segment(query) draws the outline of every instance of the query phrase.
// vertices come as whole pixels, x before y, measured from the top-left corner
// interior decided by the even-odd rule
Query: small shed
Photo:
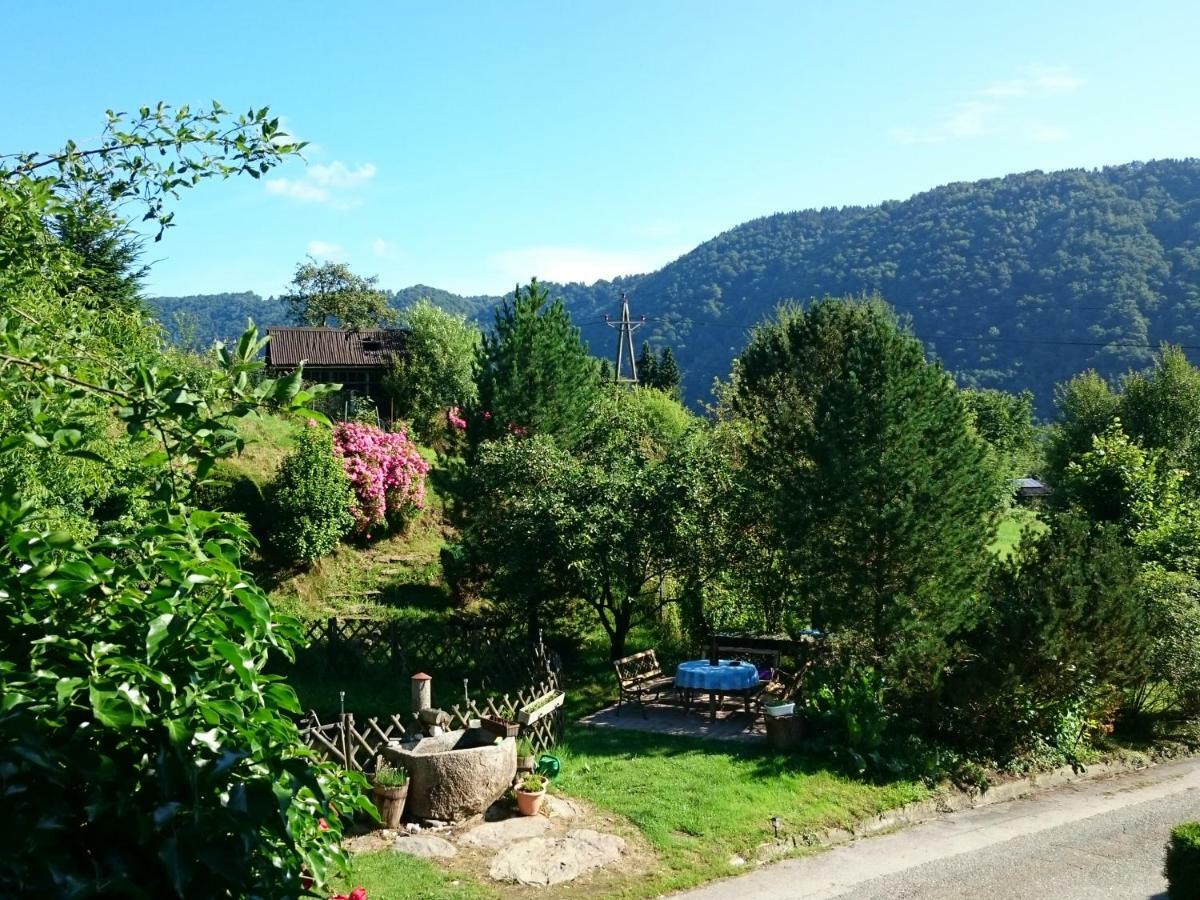
[[[1026,501],[1042,498],[1050,494],[1052,490],[1047,484],[1035,478],[1029,477],[1013,479],[1013,484],[1017,498]]]
[[[312,383],[341,384],[344,392],[350,396],[368,396],[374,401],[381,414],[391,419],[391,402],[384,389],[384,376],[396,358],[405,352],[407,332],[399,329],[352,330],[339,328],[300,326],[268,326],[266,330],[270,340],[266,349],[266,365],[275,376],[291,372],[303,362],[305,380]]]

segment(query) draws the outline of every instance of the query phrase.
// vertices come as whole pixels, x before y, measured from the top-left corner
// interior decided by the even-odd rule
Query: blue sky
[[[421,282],[465,293],[499,293],[530,277],[582,281],[657,268],[701,242],[745,220],[781,210],[880,202],[944,183],[1024,171],[1200,155],[1198,3],[1039,3],[671,2],[666,0],[472,3],[77,3],[8,5],[0,79],[6,85],[0,151],[53,149],[70,136],[82,144],[100,130],[104,109],[216,99],[233,108],[267,105],[312,146],[304,163],[289,163],[264,182],[208,183],[179,202],[176,227],[152,251],[151,293],[280,292],[304,254],[345,260],[390,288]]]

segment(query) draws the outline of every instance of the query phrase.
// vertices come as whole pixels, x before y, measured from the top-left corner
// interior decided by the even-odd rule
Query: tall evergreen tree
[[[655,387],[669,394],[678,395],[681,387],[682,374],[671,348],[664,346],[655,365]]]
[[[568,446],[579,430],[599,386],[599,363],[589,353],[560,298],[550,301],[548,291],[534,279],[525,290],[518,286],[511,299],[507,299],[497,308],[492,332],[485,334],[478,353],[477,376],[481,417],[478,430],[491,437],[508,431],[547,434]]]
[[[649,341],[643,343],[636,364],[638,380],[641,385],[651,387],[657,387],[657,361]]]
[[[881,300],[861,301],[825,299],[806,311],[788,307],[756,331],[737,365],[729,400],[734,412],[751,419],[747,473],[762,495],[762,506],[804,586],[806,611],[815,628],[839,635],[852,657],[878,665],[900,692],[917,693],[933,686],[948,656],[948,637],[975,616],[975,597],[986,566],[1004,482],[971,424],[958,389],[941,367],[926,360],[920,342],[900,328],[894,314]]]
[[[63,286],[64,293],[73,293],[77,302],[114,306],[127,310],[141,310],[141,287],[149,268],[141,263],[142,247],[137,237],[115,212],[96,200],[84,198],[60,211],[50,222],[50,230],[75,256],[78,264],[71,279]]]

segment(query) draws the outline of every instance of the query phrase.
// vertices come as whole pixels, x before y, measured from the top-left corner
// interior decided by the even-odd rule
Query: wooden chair
[[[778,669],[780,661],[780,654],[779,650],[750,648],[718,645],[717,649],[719,658],[741,660],[750,663],[760,670],[769,669],[773,672]]]
[[[619,685],[619,696],[617,714],[620,715],[623,704],[626,700],[638,703],[641,708],[643,718],[646,718],[645,701],[647,696],[660,697],[664,690],[674,690],[674,678],[663,674],[654,650],[650,649],[615,661],[614,665]]]

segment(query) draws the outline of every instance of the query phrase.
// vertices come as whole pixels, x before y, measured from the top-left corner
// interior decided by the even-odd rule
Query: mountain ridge
[[[1036,170],[981,180],[955,182],[875,205],[807,209],[769,214],[727,229],[655,272],[592,283],[550,284],[553,295],[562,296],[595,353],[605,355],[617,338],[605,325],[603,315],[616,313],[620,292],[628,293],[635,316],[649,318],[637,337],[673,347],[684,371],[685,392],[691,401],[703,400],[715,377],[724,377],[744,341],[744,333],[782,302],[833,294],[881,294],[907,319],[926,346],[965,385],[1034,391],[1041,412],[1049,411],[1055,384],[1088,367],[1110,377],[1149,364],[1155,345],[1165,340],[1187,346],[1194,360],[1200,343],[1200,159],[1127,163],[1095,169]],[[423,296],[483,323],[502,295],[466,297],[418,284],[393,294],[398,307]],[[156,298],[161,318],[173,298]]]

